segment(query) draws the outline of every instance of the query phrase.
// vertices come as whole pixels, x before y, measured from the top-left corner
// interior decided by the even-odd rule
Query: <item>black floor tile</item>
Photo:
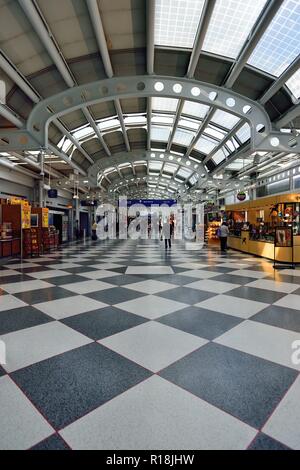
[[[193,305],[197,303],[205,300],[215,296],[216,294],[209,292],[199,290],[186,287],[176,287],[178,288],[168,290],[155,295],[168,299],[173,300],[191,305]]]
[[[55,286],[57,287],[53,287],[36,290],[28,291],[20,293],[14,295],[23,301],[31,305],[42,302],[44,302],[73,296],[75,294],[61,287]],[[52,277],[51,282],[52,284]]]
[[[162,282],[164,282],[180,286],[185,286],[183,285],[189,284],[196,281],[197,280],[196,278],[178,274],[164,274],[166,275],[153,276],[153,275],[148,278],[155,279],[156,279]]]
[[[209,343],[165,369],[159,375],[182,387],[203,399],[242,420],[257,429],[261,428],[294,381],[299,372],[294,370],[256,357],[236,350],[213,343]]]
[[[290,450],[290,448],[261,432],[255,438],[248,448],[248,450]]]
[[[139,276],[120,274],[121,275],[110,277],[103,279],[105,282],[119,286],[121,286],[141,281],[141,277]]]
[[[98,292],[94,292],[86,295],[86,296],[96,300],[102,302],[112,305],[123,302],[129,301],[146,295],[143,293],[128,289],[121,287],[117,288],[112,288],[103,290]]]
[[[0,377],[4,376],[5,374],[6,376],[6,371],[3,369],[1,365],[0,366]]]
[[[256,279],[252,278],[243,276],[239,276],[228,274],[221,274],[214,277],[213,280],[218,281],[231,283],[236,284],[244,285],[254,281]]]
[[[61,429],[82,416],[152,375],[150,372],[116,353],[97,343],[92,343],[41,362],[12,373],[12,377],[33,403],[37,407],[53,426],[57,430]]]
[[[219,313],[196,307],[188,307],[184,309],[164,316],[156,320],[164,324],[181,330],[191,334],[196,335],[209,340],[213,340],[240,323],[243,320],[232,316]]]
[[[29,280],[33,280],[33,278],[25,274],[15,274],[17,275],[4,276],[0,278],[0,284],[5,290],[5,284],[15,283],[19,282],[23,282]]]
[[[44,271],[50,271],[50,268],[47,267],[43,265],[42,266],[38,265],[40,266],[29,267],[19,268],[16,270],[22,274],[27,274],[39,272]]]
[[[95,268],[87,266],[80,266],[78,267],[64,269],[64,271],[69,273],[72,274],[79,274],[86,273],[98,270]],[[96,264],[91,261],[90,265],[94,264]],[[75,262],[74,264],[76,264]],[[77,264],[79,264],[78,262]]]
[[[54,319],[45,314],[30,306],[26,306],[22,307],[0,312],[0,335],[3,335],[12,332],[28,328],[47,323]]]
[[[218,266],[216,264],[205,268],[202,268],[207,271],[217,272],[221,274],[226,274],[232,272],[236,270],[236,267],[230,268],[226,267]]]
[[[73,274],[69,274],[71,275],[67,275],[59,276],[51,278],[51,284],[53,284],[58,286],[62,286],[66,284],[78,282],[83,282],[88,280],[87,278],[79,275]]]
[[[95,311],[89,312],[71,317],[65,318],[61,322],[94,340],[99,340],[144,323],[149,320],[137,315],[122,311],[114,307],[108,307]]]
[[[30,450],[40,450],[38,451],[45,450],[70,450],[70,449],[64,440],[57,434],[54,434],[41,442],[32,447]]]
[[[275,302],[285,296],[286,294],[269,290],[256,288],[252,287],[243,286],[238,288],[237,288],[227,292],[227,295],[250,300],[268,303],[271,304]],[[238,278],[237,281],[238,283]]]
[[[263,323],[288,330],[295,331],[300,333],[300,316],[299,311],[283,307],[279,307],[275,305],[272,305],[251,317],[251,321],[255,321]],[[300,304],[299,307],[300,310]]]

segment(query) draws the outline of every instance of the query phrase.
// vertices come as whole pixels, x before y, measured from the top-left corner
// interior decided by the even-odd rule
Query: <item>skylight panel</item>
[[[151,128],[151,138],[152,140],[163,141],[167,142],[169,138],[171,130],[171,127],[166,127],[168,126],[163,127],[153,126]]]
[[[231,130],[240,120],[241,119],[233,114],[232,114],[219,109],[214,113],[211,121],[221,126]]]
[[[292,76],[286,83],[287,86],[292,93],[295,98],[298,99],[300,98],[300,68],[299,70],[292,75]]]
[[[225,137],[226,133],[223,132],[225,131],[222,131],[213,127],[209,126],[207,126],[204,131],[204,133],[205,133],[216,139],[220,141],[221,140]]]
[[[164,170],[170,173],[174,173],[178,168],[178,166],[174,164],[172,164],[166,163],[164,167]]]
[[[195,134],[192,132],[186,131],[179,129],[177,129],[174,136],[174,143],[178,143],[177,144],[186,146],[190,145],[191,142]]]
[[[213,162],[217,165],[224,161],[225,160],[225,156],[223,150],[221,149],[219,150],[214,154],[212,158]]]
[[[178,124],[180,128],[181,127],[185,127],[188,128],[192,130],[198,130],[200,125],[201,124],[197,121],[190,120],[186,119],[180,119]]]
[[[160,162],[150,162],[149,165],[149,169],[153,171],[153,170],[160,171],[162,167],[162,163]]]
[[[249,124],[245,123],[236,133],[236,135],[242,143],[244,143],[251,138],[251,133]]]
[[[116,127],[120,127],[120,123],[118,119],[114,118],[113,119],[109,119],[101,122],[101,121],[97,124],[100,130],[102,131],[111,129]]]
[[[189,170],[184,168],[181,168],[178,172],[177,174],[178,176],[183,178],[185,179],[191,176],[192,172],[192,171]]]
[[[205,117],[209,109],[209,106],[198,103],[191,101],[186,100],[183,107],[182,114],[186,114],[189,115],[202,119]]]
[[[161,115],[155,115],[153,116],[152,117],[151,122],[155,124],[173,124],[173,122],[174,118],[169,116]]]
[[[138,126],[146,124],[147,119],[146,118],[145,116],[140,115],[136,115],[134,116],[128,116],[124,118],[125,125],[136,125]]]
[[[237,57],[266,3],[266,0],[217,0],[205,38],[203,46],[203,50],[220,55],[235,58]]]
[[[217,143],[217,142],[212,140],[207,137],[203,137],[202,135],[195,145],[195,149],[201,152],[201,153],[208,154],[216,147]]]
[[[192,49],[194,43],[204,3],[204,0],[155,0],[155,14],[154,37],[155,45],[164,46],[186,48]]]
[[[91,126],[86,126],[86,127],[76,130],[72,133],[75,138],[79,140],[89,136],[91,136],[95,134],[94,131]]]
[[[253,66],[277,77],[281,75],[285,70],[297,56],[300,51],[300,6],[298,0],[285,0],[281,7],[275,16],[249,59],[248,63]]]
[[[157,97],[153,97],[152,100],[152,108],[153,110],[171,112],[175,112],[177,108],[178,103],[178,99],[172,98],[167,98],[161,97],[163,98]]]

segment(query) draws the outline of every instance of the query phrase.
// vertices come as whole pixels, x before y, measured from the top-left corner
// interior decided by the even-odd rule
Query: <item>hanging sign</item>
[[[237,198],[239,201],[243,201],[245,200],[247,196],[245,192],[243,191],[239,191],[237,194]]]

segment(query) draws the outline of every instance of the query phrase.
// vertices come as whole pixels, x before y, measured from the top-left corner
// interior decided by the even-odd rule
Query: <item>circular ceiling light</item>
[[[159,92],[163,91],[164,89],[164,84],[161,82],[156,82],[154,85],[155,90]]]

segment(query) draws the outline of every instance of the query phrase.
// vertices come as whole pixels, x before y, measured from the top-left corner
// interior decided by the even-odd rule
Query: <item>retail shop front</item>
[[[254,255],[263,257],[283,263],[300,263],[300,193],[290,193],[280,195],[267,197],[226,206],[225,208],[228,225],[230,232],[228,239],[228,245],[230,248]]]

